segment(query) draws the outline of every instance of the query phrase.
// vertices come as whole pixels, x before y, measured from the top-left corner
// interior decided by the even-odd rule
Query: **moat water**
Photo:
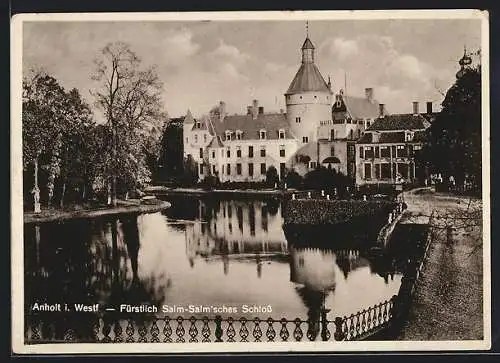
[[[403,248],[379,257],[371,257],[367,252],[376,236],[354,237],[359,226],[352,226],[352,233],[319,230],[314,235],[304,234],[301,241],[289,241],[283,223],[281,202],[274,200],[219,200],[205,201],[187,198],[171,198],[172,207],[164,212],[131,217],[103,218],[25,226],[25,312],[27,317],[37,316],[52,322],[61,321],[60,315],[85,317],[102,316],[113,309],[117,318],[139,318],[145,315],[196,317],[220,315],[251,319],[257,316],[261,318],[316,319],[322,308],[329,309],[328,319],[351,314],[388,299],[398,292],[401,280],[401,264],[405,257]],[[33,308],[35,303],[59,304],[70,309],[69,313],[47,312],[42,314]],[[73,313],[76,304],[98,305],[98,312]],[[130,309],[143,309],[138,313],[130,313]],[[322,241],[319,245],[316,236],[322,235]]]

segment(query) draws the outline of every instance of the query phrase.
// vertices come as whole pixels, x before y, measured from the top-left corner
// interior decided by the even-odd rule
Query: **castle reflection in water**
[[[197,258],[208,259],[219,258],[222,262],[222,267],[225,275],[229,274],[229,267],[232,261],[237,261],[243,258],[254,260],[257,276],[262,278],[262,266],[265,260],[275,260],[288,261],[290,268],[290,281],[302,286],[301,289],[320,292],[327,294],[335,290],[336,282],[336,274],[340,271],[345,280],[350,272],[359,268],[369,268],[372,273],[374,268],[366,258],[362,257],[359,249],[348,249],[344,240],[341,245],[345,248],[336,249],[335,237],[332,237],[330,248],[324,249],[310,247],[300,248],[289,245],[282,227],[283,222],[280,206],[274,201],[218,201],[212,204],[199,201],[197,207],[198,216],[193,223],[186,225],[185,233],[186,237],[186,251],[191,267],[194,267]],[[395,271],[380,272],[380,277],[384,278],[386,284],[394,278]]]

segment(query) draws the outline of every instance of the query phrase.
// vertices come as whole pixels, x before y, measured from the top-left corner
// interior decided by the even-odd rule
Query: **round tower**
[[[287,118],[294,136],[304,143],[316,141],[319,128],[321,121],[327,121],[331,120],[331,113],[332,97],[331,84],[326,82],[314,62],[314,56],[315,48],[309,37],[306,37],[302,47],[302,63],[294,78],[285,94]]]

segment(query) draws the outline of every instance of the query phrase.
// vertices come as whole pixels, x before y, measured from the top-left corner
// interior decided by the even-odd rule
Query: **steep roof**
[[[252,140],[259,139],[259,131],[262,129],[266,130],[266,139],[279,139],[279,130],[281,129],[285,131],[285,139],[293,139],[293,135],[291,134],[289,125],[286,119],[286,115],[282,113],[266,113],[264,114],[259,114],[256,119],[253,119],[252,115],[229,115],[224,117],[222,121],[218,120],[212,120],[211,124],[213,125],[217,134],[221,136],[224,135],[227,130],[234,132],[238,130],[242,131],[242,140]]]
[[[332,116],[334,120],[340,120],[345,119],[348,115],[355,120],[369,118],[377,118],[379,115],[379,106],[377,101],[370,102],[367,98],[354,96],[342,95],[341,98],[341,105],[337,107],[335,102],[332,108]]]
[[[373,138],[373,134],[371,132],[367,132],[356,142],[359,144],[382,143],[406,143],[405,136],[405,131],[399,131],[395,132],[391,131],[392,132],[381,132],[378,142],[374,142]],[[425,130],[419,130],[414,132],[414,136],[411,142],[421,142],[425,140],[426,134]]]
[[[312,42],[309,38],[310,37],[307,37],[304,42],[302,48],[303,49],[315,49],[315,48]]]
[[[313,63],[303,63],[300,67],[290,85],[285,95],[307,92],[323,92],[332,94],[332,92],[329,88],[327,84],[316,65]]]
[[[403,130],[422,130],[427,128],[430,124],[427,119],[420,114],[416,115],[412,114],[395,114],[393,115],[387,115],[381,118],[379,118],[366,130],[371,131],[380,131]]]
[[[208,145],[207,148],[220,148],[224,147],[224,146],[219,136],[216,136],[215,138],[214,136]]]

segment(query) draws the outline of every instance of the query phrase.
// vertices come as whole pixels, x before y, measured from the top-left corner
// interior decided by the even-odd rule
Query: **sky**
[[[195,117],[205,114],[221,100],[225,101],[229,113],[246,113],[246,108],[255,98],[269,112],[285,109],[284,94],[300,65],[302,44],[306,36],[306,21],[247,20],[243,21],[175,21],[100,22],[69,21],[63,22],[23,22],[23,76],[32,70],[43,70],[54,76],[66,89],[76,87],[90,104],[94,102],[90,91],[97,86],[91,78],[99,52],[108,43],[118,41],[125,42],[141,59],[144,66],[156,66],[159,77],[164,84],[163,100],[165,109],[171,117],[184,116],[189,108]],[[309,20],[309,36],[316,48],[315,61],[326,81],[331,76],[333,92],[345,87],[348,95],[363,96],[365,87],[373,87],[375,99],[393,113],[412,112],[412,101],[419,101],[423,110],[427,101],[433,101],[436,109],[442,101],[444,92],[453,84],[464,49],[477,50],[481,45],[480,20],[463,19],[415,20]]]

